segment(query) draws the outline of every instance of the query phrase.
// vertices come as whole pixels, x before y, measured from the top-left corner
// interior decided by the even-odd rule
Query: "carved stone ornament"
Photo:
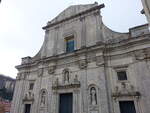
[[[120,86],[116,86],[114,90],[114,93],[112,95],[114,98],[115,100],[117,97],[126,96],[133,96],[137,97],[138,96],[139,98],[140,94],[138,91],[135,91],[135,87],[132,85],[128,83],[122,82]]]
[[[74,84],[80,84],[80,80],[79,82],[78,77],[79,76],[75,75],[74,82]]]
[[[80,60],[79,63],[79,68],[81,69],[85,69],[87,67],[87,63],[86,60]]]
[[[78,79],[77,75],[75,75],[74,81],[67,83],[69,82],[65,83],[62,83],[64,84],[59,83],[59,79],[57,77],[54,81],[54,83],[52,87],[53,90],[58,90],[67,89],[71,89],[75,88],[73,89],[80,88],[80,81]]]
[[[38,71],[38,75],[39,77],[43,75],[43,68],[39,68]]]
[[[16,80],[20,80],[20,77],[21,73],[18,73],[16,77]]]
[[[24,72],[22,73],[18,73],[16,79],[18,80],[22,80],[26,79],[26,77],[28,74],[28,72]]]
[[[103,56],[97,56],[96,59],[96,65],[99,66],[103,65],[104,64],[104,60]]]
[[[50,66],[48,69],[48,73],[51,74],[53,74],[55,72],[56,66]]]
[[[34,96],[33,92],[29,91],[25,94],[25,96],[23,100],[24,101],[33,101],[34,100]]]
[[[144,50],[138,50],[140,51],[135,51],[134,56],[135,54],[135,60],[144,60],[142,59],[146,58],[146,54]]]
[[[26,57],[22,58],[22,60],[21,64],[26,64],[31,63],[31,57],[27,56],[29,57]]]

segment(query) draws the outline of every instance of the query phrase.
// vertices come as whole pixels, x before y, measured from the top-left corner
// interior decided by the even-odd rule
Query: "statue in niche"
[[[90,90],[91,101],[91,105],[96,105],[97,103],[97,97],[96,90],[93,86]]]
[[[69,71],[66,70],[64,73],[64,82],[65,84],[69,83]]]
[[[41,95],[41,99],[40,103],[41,107],[44,107],[46,103],[46,91],[42,91]]]
[[[79,83],[78,76],[76,75],[75,74],[74,83]]]

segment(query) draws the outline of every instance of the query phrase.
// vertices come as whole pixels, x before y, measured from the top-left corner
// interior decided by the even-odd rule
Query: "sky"
[[[38,52],[41,47],[43,43],[44,37],[44,30],[42,30],[42,27],[46,25],[46,23],[58,15],[58,14],[71,5],[84,4],[90,4],[95,2],[95,1],[99,3],[100,4],[104,3],[106,7],[101,10],[101,14],[103,19],[104,24],[111,29],[118,32],[128,32],[128,29],[133,27],[147,23],[145,15],[139,14],[142,9],[142,5],[140,0],[2,0],[1,4],[0,5],[0,74],[2,74],[15,78],[17,74],[17,69],[16,71],[15,66],[21,64],[21,58],[24,57],[29,56],[33,57]]]

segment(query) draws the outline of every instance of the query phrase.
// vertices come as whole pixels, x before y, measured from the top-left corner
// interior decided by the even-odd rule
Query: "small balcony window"
[[[117,72],[117,74],[118,80],[122,81],[127,80],[127,76],[126,71],[121,71]]]
[[[74,36],[70,36],[66,38],[66,52],[73,52],[74,50]]]

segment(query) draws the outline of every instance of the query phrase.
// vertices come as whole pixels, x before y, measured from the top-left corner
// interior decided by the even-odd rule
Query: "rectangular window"
[[[73,52],[74,50],[74,36],[68,36],[70,37],[66,37],[66,52]]]
[[[32,104],[25,104],[25,112],[23,113],[30,113],[31,105]]]
[[[121,80],[127,80],[127,76],[126,71],[121,71],[117,72],[118,81],[119,80],[123,81]]]
[[[120,109],[120,113],[136,113],[134,102],[135,101],[120,101],[119,104]]]
[[[30,83],[29,86],[29,90],[33,90],[34,84],[35,83]]]
[[[60,94],[59,105],[59,113],[72,113],[73,111],[73,94],[71,93],[66,93],[64,94]]]

